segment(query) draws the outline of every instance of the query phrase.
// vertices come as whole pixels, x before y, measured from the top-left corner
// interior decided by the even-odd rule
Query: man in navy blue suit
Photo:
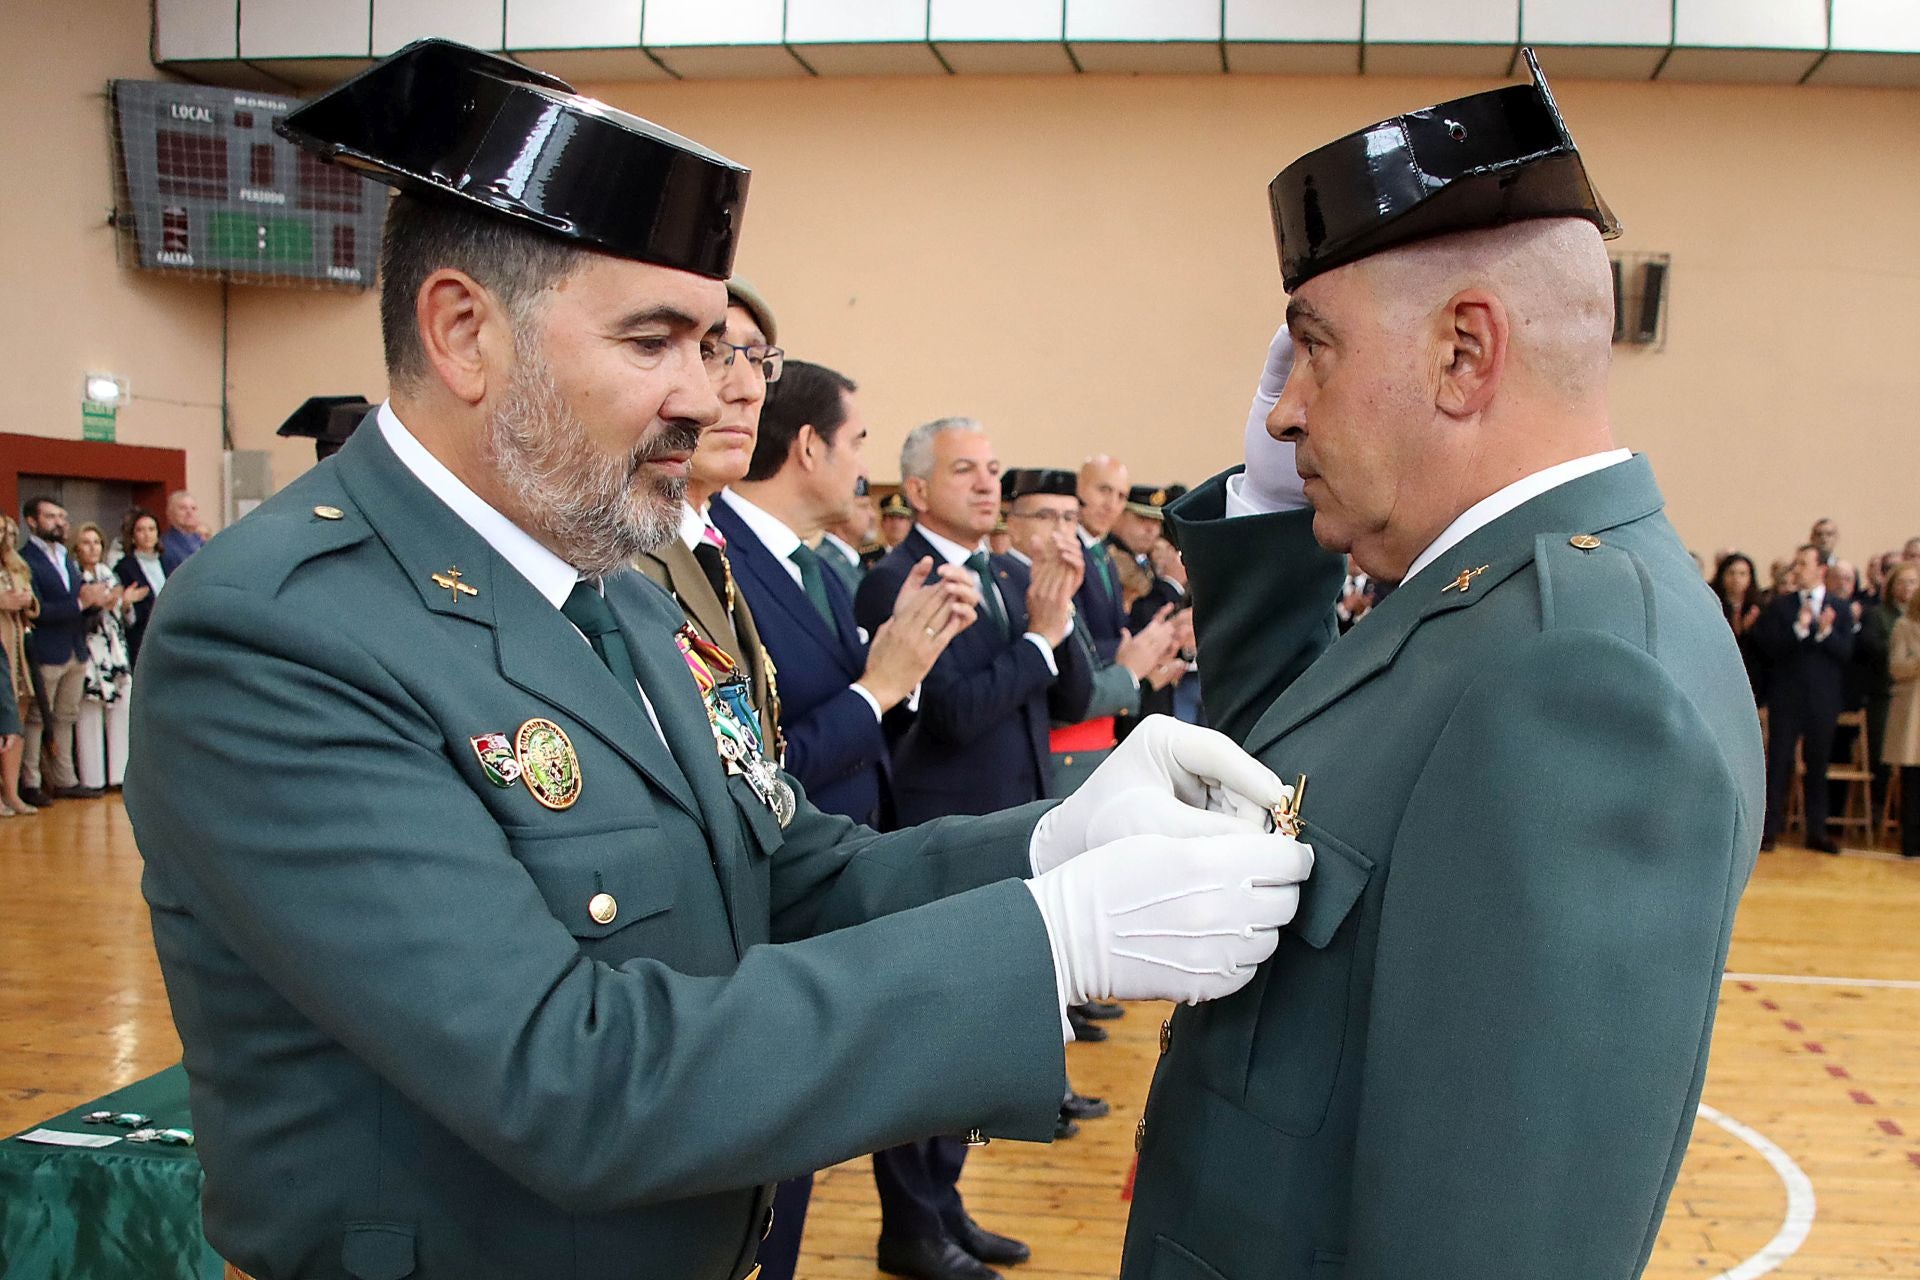
[[[935,561],[914,568],[893,620],[873,631],[871,645],[855,623],[852,592],[809,543],[857,504],[856,489],[867,468],[861,451],[868,433],[859,416],[854,383],[832,369],[789,359],[780,382],[770,389],[748,473],[713,503],[715,525],[725,535],[736,580],[754,611],[761,637],[779,672],[788,772],[801,781],[814,805],[870,825],[884,825],[888,803],[888,746],[882,720],[909,699],[952,638],[974,622],[978,585],[959,569],[930,577]]]
[[[1762,847],[1771,850],[1783,826],[1788,793],[1794,779],[1795,743],[1800,742],[1805,765],[1804,787],[1807,847],[1831,854],[1839,851],[1827,829],[1829,795],[1826,780],[1837,719],[1844,706],[1844,677],[1854,648],[1854,622],[1847,602],[1829,598],[1821,550],[1811,543],[1797,549],[1792,586],[1771,601],[1756,625],[1759,642],[1770,663],[1767,798]]]
[[[1091,696],[1091,668],[1085,647],[1072,641],[1073,597],[1082,573],[1078,557],[1054,556],[1028,567],[1009,557],[988,557],[986,540],[999,518],[1001,464],[978,422],[950,417],[916,427],[901,448],[902,488],[919,521],[912,532],[868,572],[856,598],[856,617],[871,632],[889,622],[902,587],[925,559],[971,574],[981,587],[977,622],[952,640],[924,679],[918,706],[910,717],[894,717],[893,788],[898,819],[904,826],[951,814],[986,814],[1044,798],[1050,792],[1049,720],[1076,716]],[[955,1138],[936,1138],[875,1157],[882,1207],[880,1268],[929,1280],[990,1280],[989,1263],[1017,1263],[1030,1256],[1026,1245],[981,1229],[965,1212],[957,1187],[967,1148]]]
[[[49,803],[49,797],[93,796],[100,791],[80,787],[73,760],[73,730],[82,695],[86,656],[86,639],[93,613],[108,599],[110,588],[102,584],[83,584],[79,566],[65,546],[68,529],[68,512],[50,497],[34,497],[23,505],[24,524],[29,536],[20,551],[31,571],[33,588],[42,605],[26,643],[27,655],[39,678],[45,711],[40,697],[28,698],[20,797],[36,807]],[[47,756],[45,783],[42,787],[42,746]]]

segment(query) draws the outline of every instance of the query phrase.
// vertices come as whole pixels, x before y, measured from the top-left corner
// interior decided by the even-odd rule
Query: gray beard
[[[549,545],[585,576],[601,578],[630,566],[636,556],[654,551],[677,536],[686,485],[685,478],[656,478],[639,471],[646,460],[697,443],[698,428],[673,424],[623,457],[609,457],[594,450],[586,425],[572,413],[544,361],[524,348],[505,398],[488,423],[484,451],[501,482]]]

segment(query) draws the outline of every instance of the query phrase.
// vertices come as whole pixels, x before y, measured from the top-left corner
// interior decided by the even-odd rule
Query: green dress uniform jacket
[[[723,1280],[746,1273],[766,1223],[767,1183],[932,1133],[971,1131],[1049,1139],[1066,1085],[1053,968],[1045,927],[1021,877],[1039,807],[882,836],[806,804],[783,830],[742,779],[724,775],[697,690],[672,640],[680,609],[637,575],[612,578],[605,589],[660,730],[560,613],[402,465],[377,430],[365,432],[210,545],[171,580],[146,641],[125,798],[146,864],[143,887],[191,1083],[208,1239],[257,1280],[297,1277]],[[540,718],[559,726],[578,753],[578,801],[558,810],[489,777],[471,740]],[[435,584],[456,568],[473,595]]]
[[[1203,676],[1214,721],[1282,777],[1310,776],[1301,811],[1316,863],[1275,955],[1237,995],[1176,1013],[1141,1124],[1142,1151],[1122,1275],[1130,1280],[1621,1280],[1644,1267],[1695,1116],[1734,909],[1756,856],[1764,789],[1758,720],[1733,638],[1668,521],[1648,463],[1637,457],[1546,492],[1471,534],[1334,642],[1341,560],[1312,544],[1309,511],[1222,520],[1224,480],[1217,478],[1175,507],[1173,523],[1191,575]]]

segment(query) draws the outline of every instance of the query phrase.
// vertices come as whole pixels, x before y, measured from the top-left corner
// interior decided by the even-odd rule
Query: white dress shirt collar
[[[703,540],[709,523],[707,515],[694,506],[691,502],[683,502],[680,516],[679,535],[689,550],[696,548]]]
[[[1536,497],[1574,480],[1630,460],[1631,450],[1622,448],[1588,455],[1557,464],[1531,474],[1501,489],[1462,512],[1414,561],[1402,580],[1404,584],[1449,550],[1477,531]]]
[[[383,438],[406,468],[482,538],[556,608],[560,608],[583,575],[482,499],[423,446],[404,426],[386,401],[378,410],[378,422]]]
[[[968,548],[933,531],[923,522],[918,525],[919,531],[947,563],[964,566],[971,556],[984,549],[986,541],[984,537],[974,548]]]
[[[51,542],[37,534],[30,534],[30,540],[41,549],[42,553],[47,556],[55,570],[60,574],[63,583],[68,587],[73,586],[67,568],[67,551],[64,545],[58,542]]]

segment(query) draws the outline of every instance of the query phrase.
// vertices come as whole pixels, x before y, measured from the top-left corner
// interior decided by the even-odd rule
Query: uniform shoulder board
[[[1586,630],[1612,634],[1643,651],[1652,649],[1654,634],[1652,581],[1642,560],[1628,549],[1608,543],[1603,535],[1577,533],[1541,535],[1536,539],[1535,563],[1540,595],[1542,631]]]

